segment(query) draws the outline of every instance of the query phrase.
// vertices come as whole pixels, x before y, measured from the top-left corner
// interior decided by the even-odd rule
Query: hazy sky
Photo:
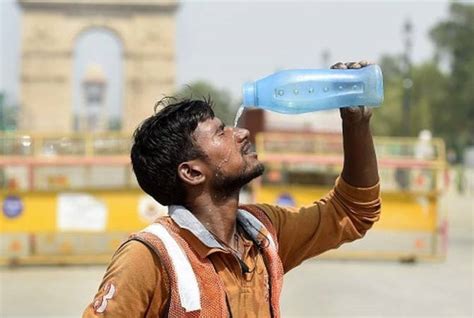
[[[176,53],[177,57],[177,84],[182,85],[197,79],[206,79],[220,88],[228,89],[235,98],[239,98],[241,84],[248,80],[257,79],[282,68],[323,68],[321,53],[325,49],[330,50],[330,62],[366,59],[376,61],[384,54],[397,54],[403,51],[402,25],[408,17],[414,24],[413,39],[413,61],[419,62],[432,57],[433,47],[428,37],[429,28],[448,15],[449,1],[374,1],[308,1],[304,2],[286,1],[183,1],[177,13]],[[0,26],[1,42],[0,56],[1,64],[0,90],[5,91],[14,101],[18,97],[20,13],[14,0],[0,0],[1,18]],[[90,62],[91,50],[79,43],[80,52],[76,52],[80,59],[76,64],[85,65]],[[105,64],[107,77],[115,77],[114,67]],[[105,53],[109,48],[102,48]]]

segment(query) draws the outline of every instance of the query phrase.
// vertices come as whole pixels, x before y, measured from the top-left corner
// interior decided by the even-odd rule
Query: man
[[[166,106],[160,111],[144,121],[135,133],[131,156],[134,170],[141,188],[162,204],[169,206],[169,216],[159,219],[144,230],[134,235],[120,247],[113,257],[95,299],[85,312],[85,317],[271,317],[280,317],[279,298],[284,274],[305,260],[342,244],[362,237],[379,217],[380,206],[377,163],[369,123],[372,112],[367,107],[342,108],[344,160],[343,170],[333,190],[324,198],[309,206],[293,209],[263,204],[239,206],[239,190],[248,182],[261,175],[264,169],[248,140],[249,132],[244,129],[227,127],[214,115],[208,101],[184,100]],[[366,66],[366,62],[344,64],[339,62],[332,68],[358,68]]]

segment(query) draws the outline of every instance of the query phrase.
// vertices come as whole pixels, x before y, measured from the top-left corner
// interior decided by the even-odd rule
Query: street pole
[[[325,48],[321,53],[321,68],[327,68],[331,65],[329,65],[330,61],[330,53],[329,49]]]
[[[402,84],[403,86],[403,117],[402,115],[404,132],[407,136],[411,134],[411,95],[413,83],[411,71],[412,67],[411,58],[412,44],[412,23],[408,18],[405,23],[403,28],[404,38],[404,52],[403,56],[404,68],[404,76]]]

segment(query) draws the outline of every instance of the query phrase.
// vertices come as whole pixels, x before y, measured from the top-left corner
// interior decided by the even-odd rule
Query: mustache
[[[240,151],[242,155],[248,153],[253,152],[255,151],[255,147],[250,141],[246,141],[244,145],[241,147]]]

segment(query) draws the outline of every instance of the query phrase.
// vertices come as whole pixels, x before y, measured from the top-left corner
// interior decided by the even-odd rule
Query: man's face
[[[245,129],[229,127],[224,125],[221,120],[216,117],[200,123],[199,124],[193,134],[196,143],[207,157],[205,160],[208,165],[209,172],[207,177],[211,179],[211,184],[215,189],[225,191],[239,189],[244,185],[262,174],[264,169],[263,165],[258,160],[257,155],[248,139],[249,131]]]

